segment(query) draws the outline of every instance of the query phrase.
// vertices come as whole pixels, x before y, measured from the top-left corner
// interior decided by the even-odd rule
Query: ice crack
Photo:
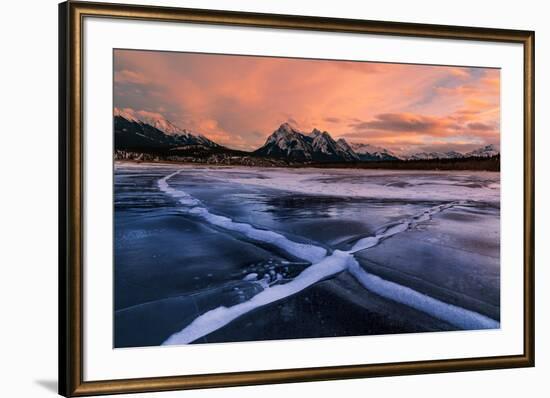
[[[335,250],[329,256],[324,248],[309,244],[295,242],[276,232],[257,228],[249,224],[236,222],[229,218],[211,213],[201,202],[182,190],[174,189],[168,184],[168,180],[179,174],[183,170],[179,170],[160,179],[157,184],[160,190],[177,199],[183,205],[181,211],[200,218],[211,224],[223,229],[240,233],[253,240],[274,245],[294,256],[312,263],[292,280],[284,284],[267,286],[260,292],[247,301],[230,307],[218,307],[199,316],[183,329],[170,336],[162,345],[190,343],[225,326],[247,312],[293,295],[320,281],[346,270],[366,289],[382,297],[411,307],[463,329],[476,329],[499,328],[499,322],[478,313],[446,303],[396,283],[385,280],[364,270],[354,257],[355,253],[375,247],[382,241],[405,231],[421,223],[429,220],[436,214],[457,205],[465,204],[464,200],[436,206],[414,216],[381,228],[377,234],[358,240],[349,251]]]

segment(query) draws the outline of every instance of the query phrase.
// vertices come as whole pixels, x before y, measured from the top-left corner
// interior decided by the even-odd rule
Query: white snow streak
[[[271,231],[256,228],[249,224],[236,222],[227,217],[213,214],[208,211],[205,207],[199,205],[202,203],[183,191],[170,187],[167,181],[179,173],[179,171],[166,176],[157,182],[160,190],[178,199],[180,203],[184,205],[182,211],[195,216],[200,217],[209,223],[224,229],[240,233],[253,240],[269,244],[280,248],[286,252],[296,257],[312,262],[318,261],[325,257],[326,253],[326,249],[309,244],[299,243],[290,240],[281,234]]]
[[[182,330],[169,337],[162,345],[181,344],[185,344],[190,343],[226,325],[238,317],[252,310],[290,296],[297,293],[329,276],[342,271],[346,269],[349,261],[354,259],[348,253],[337,250],[331,255],[326,257],[319,262],[307,268],[303,271],[293,280],[285,284],[272,286],[257,294],[249,300],[231,307],[219,307],[205,313],[197,318]]]
[[[364,270],[354,258],[349,263],[347,270],[368,290],[380,296],[408,306],[442,320],[459,328],[467,330],[478,329],[492,329],[501,327],[499,322],[473,311],[449,304],[409,288],[390,281],[385,280]]]
[[[499,322],[478,313],[446,303],[396,283],[385,280],[364,270],[355,259],[354,253],[374,247],[383,240],[405,231],[422,222],[430,220],[432,215],[465,202],[454,202],[433,207],[417,215],[382,228],[376,235],[358,240],[349,251],[335,250],[332,254],[327,256],[326,249],[309,244],[297,243],[276,232],[258,229],[249,224],[236,222],[227,217],[212,214],[205,207],[201,206],[201,202],[185,192],[171,187],[167,181],[181,172],[181,169],[157,181],[159,189],[177,199],[183,206],[182,211],[200,217],[209,223],[224,229],[240,233],[254,240],[278,247],[292,255],[313,263],[288,283],[267,287],[249,300],[231,307],[219,307],[201,315],[179,332],[175,333],[166,340],[162,345],[190,343],[228,324],[240,316],[252,310],[295,294],[322,280],[345,270],[349,271],[352,276],[368,290],[378,295],[421,311],[463,329],[484,329],[501,327]]]
[[[408,219],[401,220],[401,221],[382,228],[381,231],[374,236],[368,237],[361,239],[355,243],[350,252],[355,253],[362,250],[368,249],[377,245],[383,240],[391,237],[399,233],[403,232],[420,223],[430,220],[433,215],[457,205],[465,204],[465,202],[460,201],[458,202],[454,202],[433,207],[419,214]]]

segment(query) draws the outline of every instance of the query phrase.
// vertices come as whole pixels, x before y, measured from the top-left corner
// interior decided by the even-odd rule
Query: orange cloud
[[[390,148],[407,147],[403,137],[415,136],[413,145],[425,143],[437,137],[467,136],[476,135],[479,141],[493,139],[499,128],[500,108],[499,98],[500,71],[491,69],[380,63],[300,59],[126,50],[115,50],[115,106],[160,113],[180,127],[201,133],[224,144],[245,149],[257,148],[283,122],[290,120],[305,131],[317,127],[330,132],[335,137],[353,137],[353,140],[376,143]],[[493,127],[493,130],[468,128],[468,123],[478,123]]]
[[[116,83],[132,83],[142,85],[150,83],[151,79],[140,73],[133,71],[125,69],[125,70],[116,71],[114,79]]]

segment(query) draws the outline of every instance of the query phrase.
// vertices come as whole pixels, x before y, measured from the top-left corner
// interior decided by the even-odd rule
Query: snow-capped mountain
[[[373,161],[392,160],[396,160],[400,159],[399,156],[387,149],[376,146],[370,144],[358,143],[351,143],[351,149],[359,156],[360,160],[365,161]]]
[[[296,129],[287,123],[284,123],[268,137],[264,145],[254,152],[255,155],[282,158],[293,161],[351,161],[358,160],[358,156],[351,149],[344,140],[337,142],[332,138],[328,132],[314,129],[311,133],[307,134]]]
[[[114,113],[115,141],[115,146],[119,149],[123,149],[130,148],[134,149],[141,148],[170,148],[190,146],[200,146],[206,148],[219,148],[219,145],[200,134],[193,134],[187,130],[179,128],[169,121],[163,118],[142,117],[138,117],[131,113],[115,108]]]
[[[310,143],[311,140],[307,140],[305,136],[299,131],[291,126],[287,123],[284,123],[268,137],[264,145],[255,151],[255,154],[264,156],[268,156],[282,158],[286,158],[290,160],[305,161],[312,160],[312,154],[313,150]]]
[[[148,118],[143,121],[162,131],[168,135],[178,135],[187,136],[191,133],[185,129],[181,129],[169,121],[163,118]]]
[[[449,151],[444,153],[447,158],[463,158],[464,156],[465,155],[461,153],[456,151]]]
[[[328,132],[324,131],[322,133],[319,129],[315,129],[307,136],[313,138],[312,147],[315,153],[320,153],[320,156],[325,156],[329,158],[338,158],[347,161],[355,161],[359,160],[359,156],[350,148],[346,141],[342,138],[336,141],[332,138]]]
[[[415,153],[406,157],[406,159],[411,160],[418,160],[441,159],[456,159],[468,157],[491,157],[499,154],[499,152],[494,145],[490,144],[490,145],[485,146],[464,154],[456,151],[440,152],[423,152]]]
[[[141,124],[145,123],[156,128],[161,131],[168,135],[187,135],[191,133],[186,130],[179,128],[165,118],[157,116],[153,116],[152,114],[141,114],[137,117],[134,112],[133,112],[115,107],[114,110],[114,117],[118,116],[123,118],[128,121],[137,123]]]
[[[266,140],[264,145],[252,152],[241,151],[219,145],[200,134],[195,134],[174,124],[160,115],[114,108],[115,149],[121,159],[138,158],[144,154],[160,159],[219,163],[255,165],[288,165],[289,161],[293,163],[306,162],[310,163],[399,161],[406,160],[455,159],[470,157],[491,157],[500,154],[496,146],[488,145],[464,154],[456,151],[440,152],[419,152],[404,157],[387,149],[369,144],[359,143],[348,143],[343,137],[336,140],[326,131],[314,129],[310,132],[303,132],[287,123],[281,124]]]
[[[499,154],[499,152],[495,146],[496,145],[490,144],[483,147],[467,153],[465,156],[470,157],[490,157],[495,156]]]
[[[338,145],[342,150],[355,153],[351,147],[344,138],[341,138],[336,141]]]
[[[440,159],[446,159],[463,158],[464,156],[463,154],[455,151],[451,151],[447,152],[421,152],[413,154],[407,157],[408,160],[419,160]]]

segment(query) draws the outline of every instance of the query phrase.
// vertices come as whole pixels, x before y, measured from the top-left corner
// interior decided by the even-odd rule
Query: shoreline
[[[500,172],[477,170],[472,171],[458,170],[400,170],[378,169],[337,169],[307,167],[297,168],[274,168],[243,166],[214,165],[189,163],[149,163],[125,162],[115,164],[114,173],[133,168],[138,174],[140,169],[167,168],[166,174],[178,170],[183,173],[204,173],[217,181],[237,183],[243,185],[275,189],[292,194],[325,197],[329,196],[351,198],[410,201],[452,201],[466,192],[470,200],[479,200],[494,204],[500,203]],[[335,184],[337,191],[327,190],[328,184]],[[447,179],[454,181],[450,186]],[[462,190],[469,187],[478,189]]]
[[[311,164],[297,165],[279,166],[275,165],[269,166],[237,164],[218,164],[202,162],[187,162],[163,160],[158,161],[152,160],[144,161],[140,161],[128,159],[113,159],[113,166],[119,164],[153,166],[163,166],[161,165],[172,166],[199,167],[208,168],[246,168],[250,169],[300,170],[306,169],[321,170],[373,170],[389,172],[400,172],[404,173],[409,172],[439,172],[443,173],[456,172],[469,172],[500,173],[500,170],[480,169],[469,169],[455,168],[451,169],[439,168],[406,168],[370,167],[336,166],[333,164]]]

